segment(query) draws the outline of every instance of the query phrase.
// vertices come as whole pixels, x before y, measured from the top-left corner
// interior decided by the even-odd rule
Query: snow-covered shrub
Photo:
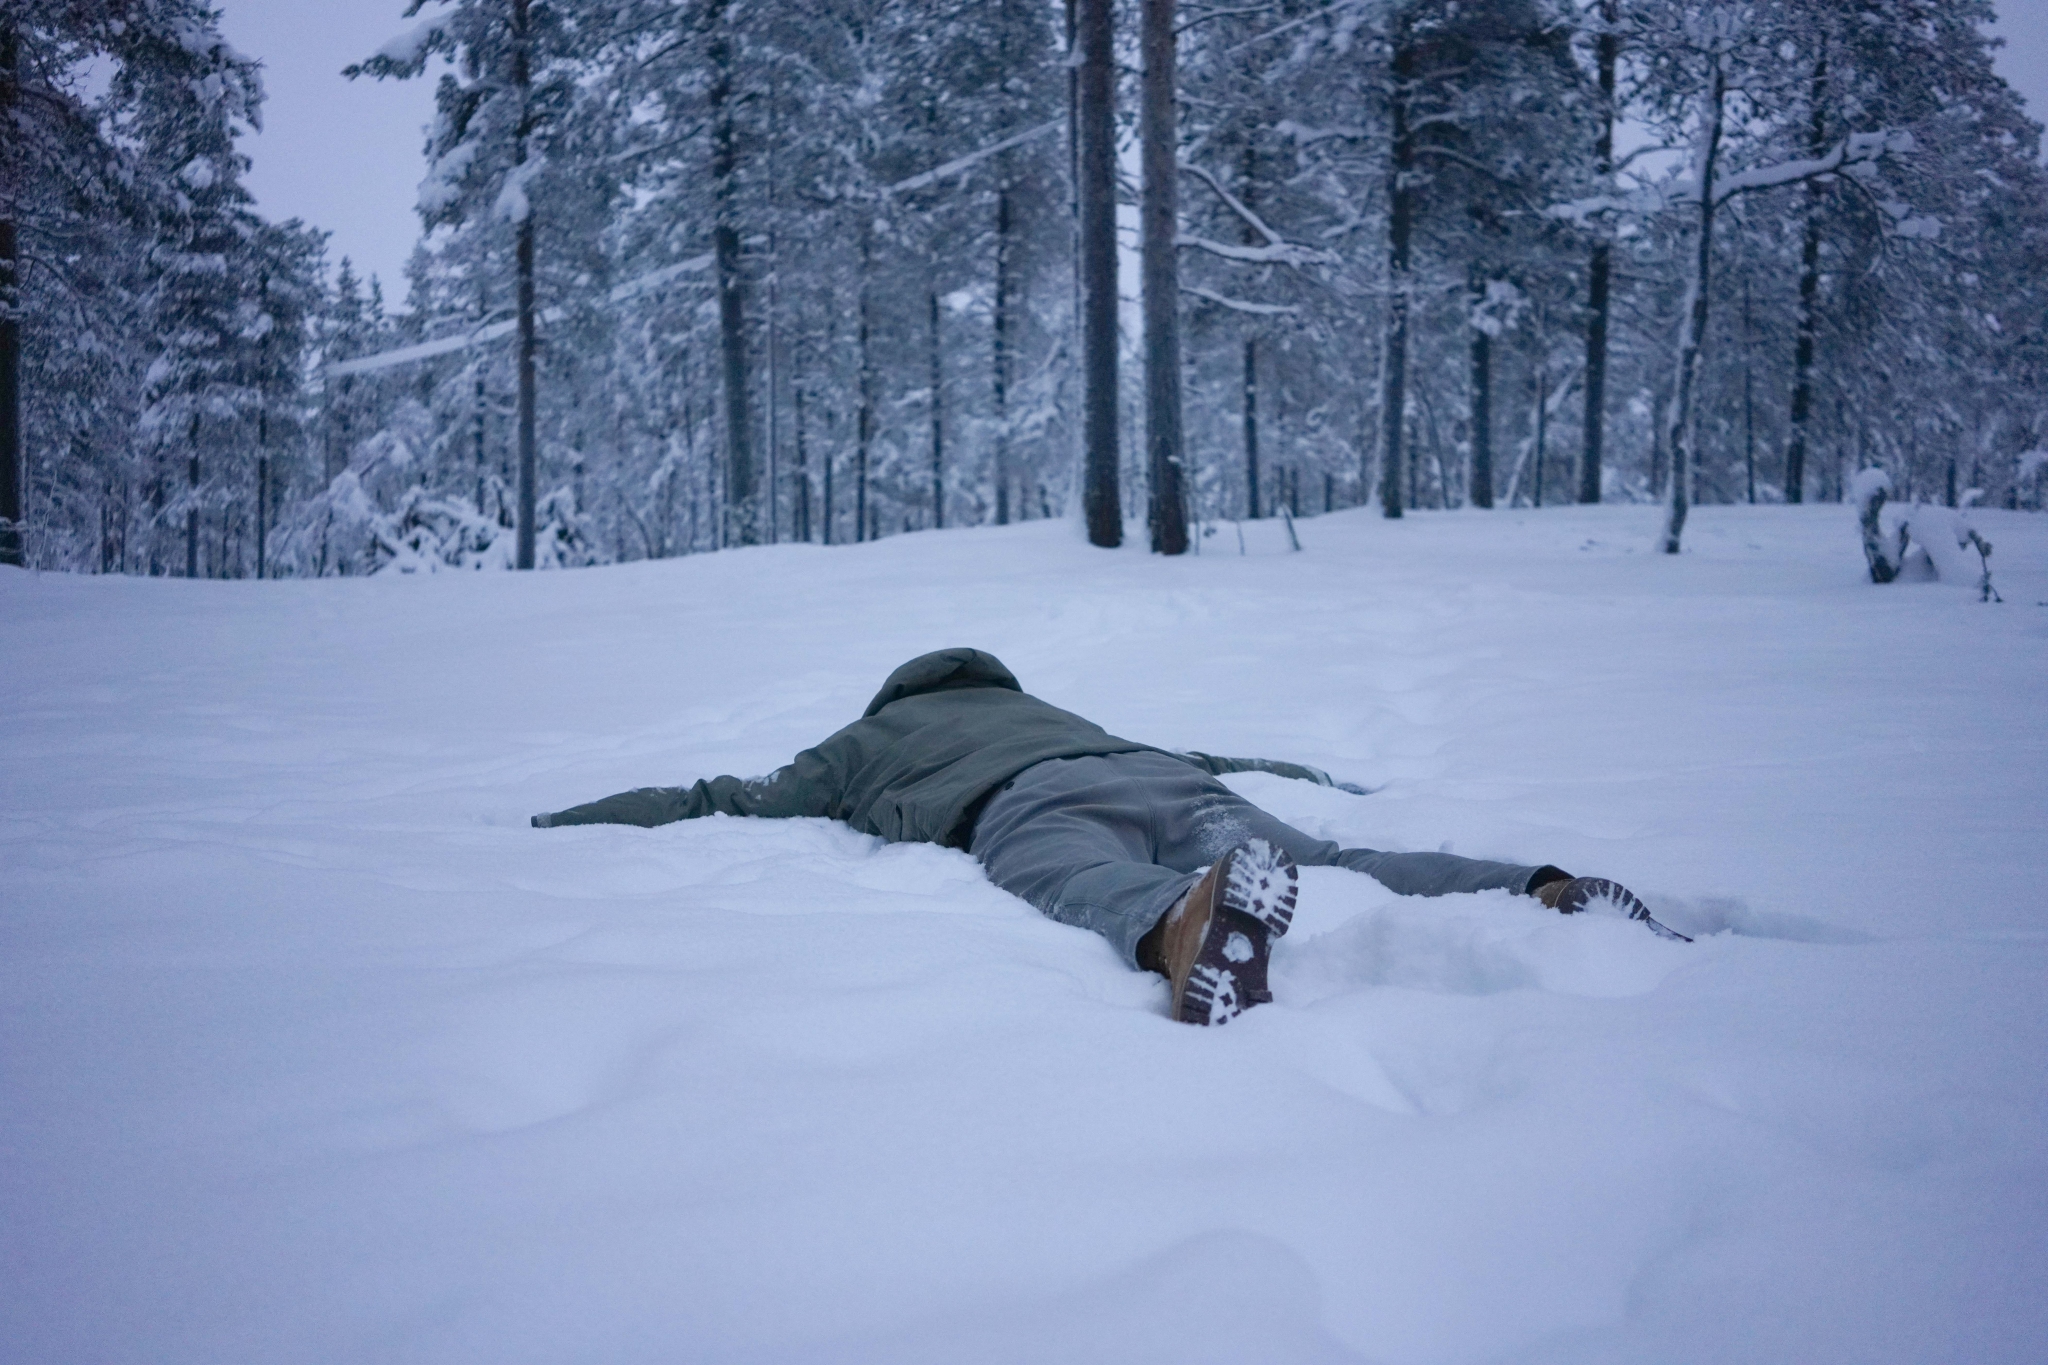
[[[380,432],[356,446],[348,467],[303,506],[300,514],[284,532],[282,557],[299,573],[311,576],[512,568],[516,555],[515,507],[511,492],[496,475],[482,479],[474,496],[451,495],[428,487],[431,461],[422,453],[430,448],[435,417],[419,404],[409,402]],[[537,501],[536,567],[571,567],[598,561],[587,520],[577,512],[572,490],[564,486]]]
[[[1850,488],[1850,500],[1857,509],[1863,545],[1872,581],[1878,584],[1888,583],[1896,578],[1905,561],[1908,535],[1906,523],[1896,505],[1887,510],[1887,500],[1894,485],[1884,469],[1872,467],[1861,470],[1854,476]]]
[[[1893,482],[1883,469],[1869,467],[1855,474],[1850,486],[1851,500],[1857,509],[1864,549],[1873,583],[1889,583],[1909,569],[1918,568],[1925,577],[1961,582],[1976,578],[1981,601],[2001,600],[1992,586],[1988,560],[1993,546],[1972,525],[1969,518],[1970,497],[1957,509],[1920,502],[1909,509],[1887,501]]]

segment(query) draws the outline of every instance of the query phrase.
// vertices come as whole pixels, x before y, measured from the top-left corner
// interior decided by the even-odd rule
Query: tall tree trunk
[[[516,224],[516,264],[518,355],[518,517],[516,545],[516,569],[531,570],[535,566],[537,454],[536,425],[537,390],[535,292],[535,242],[530,204]],[[514,42],[513,79],[519,110],[514,142],[514,167],[526,164],[531,123],[531,70],[529,0],[512,0]]]
[[[1246,519],[1258,519],[1261,505],[1260,490],[1257,363],[1258,349],[1256,333],[1248,330],[1243,345],[1242,418],[1246,491]],[[1248,208],[1256,209],[1256,149],[1248,141],[1244,154],[1241,197]],[[1245,224],[1245,241],[1255,242],[1255,234],[1250,225]]]
[[[1601,502],[1610,293],[1611,245],[1604,237],[1594,244],[1589,265],[1585,410],[1578,496],[1580,503]],[[1614,101],[1619,44],[1617,0],[1601,0],[1600,12],[1603,28],[1597,44],[1598,78],[1601,95],[1600,130],[1596,147],[1596,170],[1603,184],[1612,178],[1613,164]]]
[[[930,434],[932,457],[933,528],[944,528],[943,401],[940,325],[941,317],[939,296],[935,290],[929,293],[930,344],[929,351],[930,413]]]
[[[755,479],[747,391],[747,363],[740,233],[736,225],[736,148],[734,78],[735,59],[726,0],[715,0],[706,18],[711,28],[709,102],[712,132],[712,176],[716,215],[713,236],[720,315],[723,387],[726,415],[726,499],[732,541],[743,546],[759,542]]]
[[[1471,385],[1470,405],[1471,449],[1469,501],[1472,506],[1489,509],[1493,507],[1490,335],[1482,326],[1473,325],[1470,345]],[[1484,284],[1476,275],[1473,280],[1475,325],[1478,321],[1477,308],[1485,299]]]
[[[1389,232],[1388,296],[1383,365],[1382,419],[1383,423],[1381,495],[1384,517],[1398,518],[1403,515],[1402,473],[1409,301],[1409,262],[1413,212],[1412,160],[1413,150],[1407,115],[1415,56],[1409,39],[1408,18],[1405,10],[1392,18],[1392,77],[1389,94],[1391,130],[1388,170]]]
[[[860,270],[857,332],[858,374],[856,462],[855,542],[862,542],[870,535],[867,503],[870,445],[873,431],[875,379],[871,353],[870,278],[872,271],[872,212],[864,212],[861,219],[860,236]]]
[[[795,376],[792,391],[796,473],[795,537],[801,542],[808,543],[811,538],[811,485],[807,457],[804,411],[804,390],[801,375],[801,349],[797,353],[799,367]]]
[[[1247,519],[1259,519],[1261,506],[1257,363],[1258,349],[1256,336],[1247,336],[1243,342],[1242,421],[1245,459],[1246,491],[1245,515]]]
[[[1743,291],[1743,333],[1744,337],[1743,398],[1746,499],[1753,506],[1756,501],[1755,472],[1755,435],[1753,387],[1751,289],[1746,279]]]
[[[1795,368],[1784,470],[1784,496],[1787,503],[1803,503],[1808,430],[1812,401],[1812,374],[1817,323],[1821,229],[1821,211],[1825,191],[1817,179],[1807,181],[1808,209],[1804,232],[1795,343]],[[1825,51],[1816,60],[1811,87],[1810,153],[1817,158],[1827,151],[1824,103],[1827,61]]]
[[[0,218],[0,565],[23,565],[25,561],[21,525],[23,518],[23,457],[20,346],[20,329],[17,315],[19,270],[15,222]],[[0,68],[11,90],[15,64],[11,29],[0,46]]]
[[[1112,0],[1079,0],[1076,17],[1080,64],[1076,72],[1080,217],[1080,263],[1084,381],[1084,506],[1090,543],[1108,549],[1121,543],[1122,518],[1119,485],[1118,430],[1118,304],[1115,184],[1114,69]]]
[[[1705,345],[1709,315],[1716,186],[1715,171],[1724,125],[1724,109],[1727,86],[1726,55],[1716,50],[1710,80],[1710,92],[1698,171],[1700,202],[1694,274],[1688,293],[1668,433],[1670,491],[1667,522],[1662,547],[1665,553],[1678,554],[1690,504],[1692,402]]]
[[[992,391],[994,423],[992,468],[995,518],[996,525],[1007,525],[1010,518],[1010,433],[1008,409],[1010,366],[1010,288],[1012,216],[1011,190],[1007,170],[1007,153],[998,158],[1000,182],[997,196],[995,277],[992,313]]]
[[[197,447],[202,422],[196,413],[191,417],[188,429],[188,494],[193,501],[188,509],[186,529],[186,561],[185,576],[189,579],[198,577],[198,535],[199,513],[197,504],[198,490],[201,480],[200,458]]]
[[[1141,130],[1143,182],[1141,212],[1149,496],[1148,519],[1152,552],[1170,555],[1186,553],[1188,540],[1182,482],[1183,448],[1178,269],[1176,64],[1177,56],[1174,29],[1175,0],[1142,0],[1141,40],[1143,55]]]
[[[270,492],[270,463],[267,451],[267,411],[258,411],[258,433],[259,453],[257,461],[256,536],[255,546],[256,578],[260,580],[266,577],[267,539]]]
[[[835,505],[834,474],[836,461],[833,447],[829,439],[821,455],[821,490],[820,513],[821,543],[828,546],[833,543]]]
[[[764,491],[768,544],[779,543],[781,487],[779,461],[780,308],[779,201],[777,197],[776,149],[781,140],[780,112],[780,69],[768,101],[769,123],[765,164],[767,183],[767,214],[769,222],[769,266],[765,358],[767,368],[765,402],[766,432],[766,483]]]

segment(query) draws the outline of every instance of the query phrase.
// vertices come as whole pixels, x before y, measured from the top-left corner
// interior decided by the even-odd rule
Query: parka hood
[[[866,709],[863,716],[871,718],[891,703],[911,696],[957,689],[987,687],[1002,688],[1021,693],[1021,686],[1013,674],[993,655],[969,647],[954,647],[925,654],[907,662],[893,671]]]

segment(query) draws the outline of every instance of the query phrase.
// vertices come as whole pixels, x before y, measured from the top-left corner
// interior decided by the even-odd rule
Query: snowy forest
[[[398,299],[330,255],[317,224],[265,222],[242,183],[263,102],[261,57],[233,50],[206,0],[11,0],[0,29],[0,561],[83,572],[237,578],[561,566],[657,558],[773,541],[855,542],[917,529],[1085,514],[1093,542],[1116,545],[1139,515],[1156,551],[1199,549],[1204,523],[1375,504],[1390,518],[1407,509],[1663,500],[1664,549],[1678,550],[1690,503],[1840,501],[1860,470],[1881,467],[1904,498],[2041,509],[2048,428],[2048,200],[2036,125],[1991,66],[1989,0],[823,0],[415,0],[391,42],[348,68],[357,80],[438,79],[417,207],[422,234]]]

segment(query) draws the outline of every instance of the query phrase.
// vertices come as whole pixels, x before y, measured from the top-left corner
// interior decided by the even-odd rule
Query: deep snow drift
[[[1981,512],[2005,606],[1946,583],[1868,584],[1849,508],[1698,509],[1684,557],[1654,555],[1655,508],[1329,517],[1303,522],[1300,555],[1267,523],[1177,562],[1086,549],[1066,523],[914,535],[856,548],[783,547],[573,573],[251,584],[0,575],[9,682],[0,754],[0,1356],[25,1361],[1388,1361],[2030,1361],[2048,1338],[2048,772],[2041,719],[2048,633],[2048,518]],[[1409,902],[1334,868],[1304,872],[1301,917],[1275,957],[1277,1002],[1217,1031],[1169,1024],[1162,985],[991,887],[964,854],[874,842],[822,821],[532,831],[525,817],[632,786],[769,769],[855,715],[895,663],[953,643],[992,649],[1038,694],[1141,741],[1309,762],[1383,790],[1366,798],[1262,776],[1239,789],[1309,831],[1355,843],[1540,861],[1626,880],[1695,946],[1497,894]]]

